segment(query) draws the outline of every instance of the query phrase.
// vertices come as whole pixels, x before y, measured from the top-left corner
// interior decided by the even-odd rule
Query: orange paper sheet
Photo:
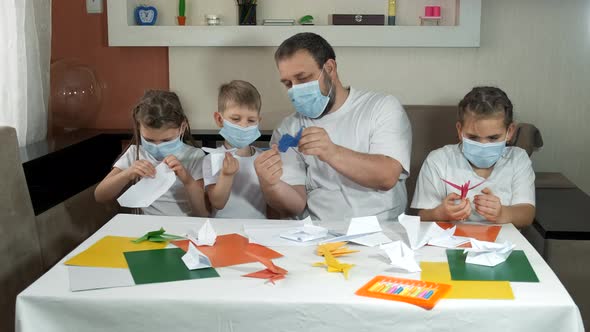
[[[495,242],[498,235],[501,229],[501,226],[471,225],[473,224],[456,224],[449,222],[436,222],[440,227],[444,229],[449,229],[455,225],[457,226],[454,236],[470,237],[481,241]],[[467,243],[458,247],[462,248],[470,248],[472,244]]]
[[[209,258],[213,267],[224,267],[247,263],[255,262],[258,260],[247,253],[248,252],[264,258],[270,259],[282,257],[283,255],[269,248],[256,244],[249,243],[248,239],[238,234],[226,234],[217,236],[214,246],[196,246],[200,251]],[[188,248],[189,239],[170,242],[186,252]]]

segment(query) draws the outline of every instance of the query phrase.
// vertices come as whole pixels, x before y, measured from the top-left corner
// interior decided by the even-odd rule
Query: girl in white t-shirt
[[[128,148],[115,163],[112,170],[101,182],[95,190],[96,201],[103,202],[115,199],[133,183],[144,177],[153,177],[157,174],[155,166],[163,162],[176,173],[177,179],[170,189],[148,207],[142,209],[142,213],[153,215],[192,216],[208,216],[208,210],[205,203],[201,164],[204,152],[193,145],[184,144],[185,139],[193,143],[188,121],[177,95],[173,92],[153,90],[147,92],[134,109],[132,114],[134,122],[134,136]]]
[[[205,157],[203,164],[203,172],[204,184],[208,198],[212,208],[212,217],[221,218],[266,219],[267,206],[254,167],[254,160],[260,155],[260,150],[250,145],[261,135],[258,126],[261,119],[260,115],[261,101],[260,95],[253,85],[244,81],[235,80],[220,87],[218,99],[218,111],[214,113],[215,123],[221,128],[220,134],[225,140],[222,147],[215,150],[209,150],[210,154]]]
[[[516,147],[506,147],[506,142],[511,139],[515,129],[512,103],[503,91],[494,87],[476,87],[464,97],[459,104],[457,128],[460,144],[446,146],[431,152],[425,161],[419,175],[413,200],[411,207],[418,210],[422,221],[453,221],[457,220],[486,221],[497,223],[512,223],[518,227],[524,227],[532,223],[535,213],[535,192],[534,181],[535,177],[529,157],[523,149]],[[473,187],[463,199],[460,195],[460,190],[445,181],[461,186],[469,181],[469,187]]]

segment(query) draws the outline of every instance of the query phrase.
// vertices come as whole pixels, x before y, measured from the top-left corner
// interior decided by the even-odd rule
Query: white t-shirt
[[[147,208],[142,208],[143,213],[147,215],[186,216],[192,215],[192,209],[188,200],[184,186],[178,177],[172,187],[163,195]],[[201,149],[185,144],[175,155],[185,168],[190,175],[196,180],[202,179],[202,160],[204,153]],[[123,170],[127,169],[136,161],[136,146],[132,144],[119,160],[112,166]],[[146,160],[156,166],[161,162],[156,159],[140,146],[139,153],[140,160]]]
[[[461,143],[442,147],[430,153],[422,166],[418,179],[411,207],[415,209],[432,209],[440,205],[444,198],[453,192],[459,194],[459,190],[452,187],[440,179],[444,179],[455,184],[461,185],[469,181],[471,186],[475,185],[485,180],[483,184],[469,191],[467,197],[471,201],[472,213],[467,221],[485,221],[483,217],[475,211],[473,200],[474,196],[480,194],[483,189],[487,187],[501,200],[501,205],[510,206],[518,204],[530,204],[535,206],[535,176],[530,159],[525,151],[518,147],[507,147],[503,155],[494,166],[493,170],[487,180],[477,175],[461,151]]]
[[[260,155],[261,151],[255,148],[255,152],[253,156],[248,157],[234,156],[238,159],[239,165],[239,171],[234,175],[231,192],[225,207],[221,210],[212,210],[212,217],[219,218],[261,219],[266,219],[266,202],[263,196],[254,166],[254,160]],[[216,183],[220,174],[212,175],[211,154],[204,157],[203,166],[203,177],[205,187]],[[219,149],[226,150],[223,147]]]
[[[283,163],[283,175],[281,180],[291,185],[305,185],[307,192],[307,212],[314,220],[347,220],[353,217],[370,216],[375,215],[381,220],[394,220],[406,209],[407,197],[405,180],[409,174],[412,136],[410,123],[402,106],[395,97],[371,92],[365,92],[350,88],[349,96],[340,109],[319,119],[311,119],[296,113],[284,119],[279,128],[274,131],[270,144],[276,144],[284,134],[295,135],[302,126],[307,127],[317,126],[325,129],[333,143],[360,153],[385,155],[395,159],[403,166],[403,172],[397,184],[390,191],[381,191],[361,186],[338,172],[315,156],[304,156],[295,148],[291,148],[285,153],[281,155]]]

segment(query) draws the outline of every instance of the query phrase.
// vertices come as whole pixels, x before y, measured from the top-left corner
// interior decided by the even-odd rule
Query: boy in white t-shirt
[[[532,223],[535,213],[535,175],[529,158],[525,151],[518,147],[506,147],[506,142],[510,140],[515,130],[512,103],[503,91],[494,87],[476,87],[464,97],[459,104],[457,128],[460,144],[448,145],[431,152],[425,161],[421,169],[411,207],[418,210],[422,221],[453,221],[457,220],[488,221],[495,223],[512,223],[520,229]],[[469,187],[473,187],[463,198],[458,194],[459,190],[445,181],[461,186],[469,181]]]
[[[261,119],[260,115],[261,101],[260,95],[253,85],[244,81],[235,80],[220,87],[218,99],[218,111],[214,113],[215,122],[221,128],[220,133],[225,140],[222,146],[205,157],[203,164],[203,175],[205,189],[212,207],[212,217],[223,218],[266,219],[266,205],[254,167],[254,161],[261,152],[251,144],[261,135],[258,126]]]

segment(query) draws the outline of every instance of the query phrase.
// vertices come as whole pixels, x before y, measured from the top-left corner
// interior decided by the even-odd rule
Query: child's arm
[[[199,217],[206,217],[210,215],[205,202],[205,196],[202,179],[196,180],[187,172],[185,168],[174,155],[170,155],[165,158],[163,162],[167,164],[169,168],[173,170],[179,179],[183,184],[186,191],[190,206],[191,206],[192,214]]]
[[[239,171],[239,162],[230,153],[226,153],[221,171],[216,183],[207,186],[206,190],[212,207],[218,210],[222,210],[226,205],[231,193],[234,175]]]
[[[461,199],[460,195],[451,192],[435,209],[421,209],[418,213],[422,221],[455,221],[468,219],[471,214],[471,207],[469,199],[463,199],[459,204],[455,205],[455,201]]]
[[[149,162],[145,160],[137,160],[128,168],[124,170],[114,167],[108,175],[98,185],[94,193],[96,201],[103,203],[113,200],[120,195],[123,190],[128,186],[130,182],[138,178],[145,177],[154,177],[156,173],[154,166]]]
[[[507,223],[511,223],[518,228],[523,228],[531,224],[535,215],[535,207],[529,204],[518,204],[510,206],[506,206],[502,205],[500,199],[491,192],[490,188],[486,188],[482,191],[482,195],[475,195],[474,200],[476,211],[489,221],[500,224]]]

